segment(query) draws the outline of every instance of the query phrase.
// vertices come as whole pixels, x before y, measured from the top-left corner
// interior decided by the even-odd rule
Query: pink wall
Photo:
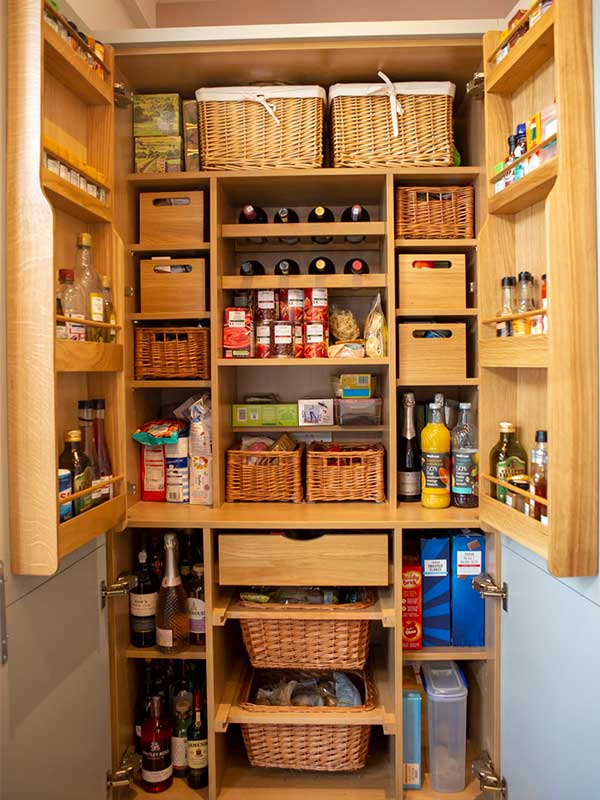
[[[157,8],[157,27],[179,27],[213,25],[229,25],[357,21],[380,21],[450,19],[491,19],[505,17],[514,5],[514,0],[439,0],[428,0],[421,2],[410,0],[331,0],[228,0],[196,0],[192,2],[163,3],[159,1]]]

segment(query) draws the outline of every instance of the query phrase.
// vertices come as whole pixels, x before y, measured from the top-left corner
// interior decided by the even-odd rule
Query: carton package
[[[141,499],[145,501],[165,502],[166,498],[166,465],[164,447],[163,445],[152,446],[150,445],[142,445],[141,462]]]
[[[452,646],[465,646],[483,647],[485,643],[485,633],[484,600],[472,587],[472,579],[485,571],[485,538],[482,534],[461,533],[452,537],[452,562],[451,566],[452,580]]]
[[[420,789],[422,772],[421,757],[421,697],[418,691],[403,688],[403,697],[402,739],[403,745],[403,789]]]
[[[340,376],[341,396],[343,399],[356,398],[370,398],[374,395],[373,388],[374,381],[372,374],[355,373],[357,374],[343,374]]]
[[[332,398],[324,399],[302,399],[298,400],[298,422],[299,426],[323,425],[334,425],[334,402]]]
[[[420,667],[421,665],[417,662],[405,662],[403,666],[403,690],[411,691],[419,694],[421,702],[420,705],[420,729],[421,739],[420,743],[421,753],[421,777],[427,770],[428,727],[427,695],[423,683]]]
[[[294,427],[298,426],[298,405],[295,403],[290,403],[286,404],[266,404],[262,405],[262,425],[267,426],[290,427]]]
[[[154,173],[181,172],[183,168],[182,151],[182,138],[178,136],[156,136],[152,137],[139,137],[135,139],[135,173],[150,172]]]
[[[403,638],[403,650],[422,650],[422,570],[418,555],[408,553],[403,556],[402,573],[402,616]]]
[[[179,94],[174,93],[166,93],[162,94],[134,94],[133,111],[133,137],[179,136],[181,132],[181,106]]]
[[[189,502],[193,505],[212,505],[213,500],[212,483],[212,456],[190,456],[189,461]]]
[[[173,444],[165,444],[164,446],[166,465],[166,501],[174,503],[185,503],[189,502],[189,436],[180,434],[177,442]]]
[[[249,427],[262,425],[262,405],[258,404],[232,404],[232,425],[235,427]]]
[[[448,538],[421,538],[421,559],[423,586],[422,591],[423,646],[443,646],[451,644],[450,566],[450,542]]]
[[[187,100],[182,103],[183,128],[185,167],[185,171],[200,171],[199,139],[198,116],[198,105],[196,100]]]

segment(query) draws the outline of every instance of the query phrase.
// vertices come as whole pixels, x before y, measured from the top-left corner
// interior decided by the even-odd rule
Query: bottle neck
[[[171,545],[169,546],[165,545],[165,567],[163,581],[163,586],[168,587],[174,587],[180,585],[181,581],[176,561],[176,551],[175,546]]]
[[[514,309],[514,294],[513,287],[509,285],[510,286],[502,286],[502,312],[507,313],[512,313]]]
[[[521,281],[519,284],[519,306],[520,310],[531,310],[533,307],[532,288],[532,283],[529,281]]]
[[[512,432],[501,432],[500,437],[502,442],[504,442],[508,444],[514,442],[515,440],[515,434]]]
[[[80,244],[77,248],[77,267],[83,271],[87,271],[91,269],[92,265],[92,259],[91,248]]]
[[[470,410],[468,409],[459,409],[459,415],[458,424],[461,426],[466,426],[469,424],[469,420]]]
[[[416,437],[416,434],[414,418],[414,405],[408,405],[404,407],[404,416],[402,433],[403,437],[410,440]]]
[[[150,710],[151,717],[156,720],[160,720],[162,708],[162,704],[160,696],[156,696],[152,698]]]
[[[431,409],[431,424],[443,424],[442,408]]]

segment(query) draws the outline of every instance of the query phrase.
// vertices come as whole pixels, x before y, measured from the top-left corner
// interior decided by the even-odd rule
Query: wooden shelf
[[[46,168],[41,167],[41,184],[53,206],[83,221],[94,223],[99,222],[110,222],[112,218],[112,210],[107,204],[103,203]]]
[[[401,238],[395,240],[395,248],[407,252],[420,253],[424,251],[435,253],[435,252],[444,253],[465,252],[477,246],[477,239],[473,238],[455,239],[407,239]]]
[[[63,84],[88,105],[112,105],[113,100],[112,91],[112,76],[108,73],[107,80],[103,80],[88,66],[86,61],[77,54],[48,23],[43,22],[44,55],[45,68],[51,73]]]
[[[431,786],[430,774],[425,772],[422,789],[418,790],[404,790],[403,795],[403,800],[477,800],[482,797],[479,781],[474,778],[471,767],[473,759],[478,756],[478,752],[474,751],[471,742],[467,740],[467,751],[465,767],[465,789],[457,793],[442,793],[433,790]]]
[[[125,518],[125,495],[121,494],[69,520],[58,525],[58,554],[60,559],[102,534],[118,526]]]
[[[526,368],[547,367],[549,363],[549,338],[547,334],[491,338],[480,340],[480,366],[487,367]]]
[[[538,21],[510,50],[506,57],[499,63],[495,65],[495,51],[490,63],[489,72],[486,82],[486,92],[494,94],[505,94],[509,95],[524,85],[530,77],[554,55],[554,38],[555,4],[542,15]]]
[[[196,380],[192,379],[188,380],[184,379],[182,380],[133,380],[129,382],[129,386],[133,389],[155,389],[178,388],[194,389],[199,388],[204,388],[209,389],[212,383],[208,380]]]
[[[249,237],[256,237],[277,238],[284,236],[312,237],[317,236],[334,236],[334,241],[320,246],[330,248],[335,246],[335,237],[356,236],[384,236],[386,232],[386,222],[357,222],[353,223],[341,222],[319,223],[297,223],[287,226],[273,223],[265,224],[223,224],[221,234],[223,238],[247,239]],[[360,249],[360,245],[353,245],[356,250]],[[261,247],[258,243],[255,247]],[[301,246],[301,244],[290,247]]]
[[[358,432],[382,432],[388,430],[387,426],[383,425],[361,425],[357,426],[345,425],[307,425],[305,426],[233,426],[232,430],[237,433],[244,434],[251,434],[255,432],[289,433],[334,432],[345,432],[349,433]]]
[[[486,523],[536,553],[544,559],[548,559],[550,528],[532,517],[527,516],[523,513],[493,498],[488,494],[480,494],[481,517],[485,517]]]
[[[425,381],[425,380],[409,382],[401,379],[397,379],[397,387],[430,386],[434,386],[442,388],[447,386],[451,387],[468,386],[479,386],[480,381],[479,378],[467,378],[450,382],[437,380],[435,378]]]
[[[42,150],[52,155],[57,159],[83,175],[87,181],[93,183],[110,191],[112,187],[104,174],[101,173],[90,165],[76,157],[73,153],[56,141],[45,135],[42,136]],[[45,130],[51,123],[44,119],[42,122],[42,130]]]
[[[206,648],[197,646],[191,646],[186,650],[176,654],[168,654],[164,653],[157,647],[152,647],[142,648],[129,645],[125,650],[126,659],[156,659],[167,660],[171,659],[180,660],[206,660]]]
[[[164,796],[165,800],[208,800],[209,795],[209,791],[208,787],[198,790],[190,788],[185,779],[174,778],[171,787],[165,792]],[[123,800],[147,800],[149,795],[142,787],[134,783],[127,789],[121,789]]]
[[[184,313],[162,312],[138,312],[129,314],[128,317],[131,321],[158,321],[207,319],[211,319],[211,312],[199,310],[197,313]]]
[[[497,193],[488,197],[488,210],[490,214],[511,215],[528,208],[545,199],[552,188],[558,173],[558,156],[554,156],[549,161],[533,170],[519,180]]]
[[[320,287],[332,289],[346,289],[362,290],[372,288],[384,288],[387,284],[387,274],[369,274],[357,276],[347,275],[310,275],[280,276],[276,275],[254,276],[225,276],[221,278],[221,285],[224,290],[231,290],[240,288],[249,289],[304,288],[311,288]]]
[[[477,308],[446,308],[440,309],[431,308],[427,309],[396,309],[396,317],[450,317],[477,316],[479,312]]]
[[[403,650],[403,660],[406,662],[421,662],[451,660],[461,660],[480,661],[493,659],[493,653],[484,648],[474,647],[458,647],[448,646],[446,647],[425,647],[420,650]]]
[[[279,367],[292,366],[299,367],[330,366],[334,367],[353,366],[366,366],[364,367],[389,365],[389,358],[368,358],[363,358],[271,358],[267,359],[253,358],[240,358],[236,359],[224,358],[217,359],[217,365],[224,367],[254,367],[258,366],[273,367]]]
[[[185,247],[171,246],[172,247],[144,245],[139,243],[129,244],[127,249],[132,253],[141,253],[164,254],[168,255],[171,254],[205,252],[210,251],[210,243],[206,242],[199,242],[194,246],[187,246]]]
[[[102,343],[83,341],[75,341],[56,339],[55,344],[55,369],[59,372],[117,372],[123,370],[123,346],[119,344]]]

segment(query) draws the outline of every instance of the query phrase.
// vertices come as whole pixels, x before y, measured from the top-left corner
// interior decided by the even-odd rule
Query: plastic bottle
[[[430,407],[431,419],[421,432],[421,461],[422,465],[421,484],[421,503],[424,507],[440,509],[447,508],[450,504],[451,499],[450,484],[450,432],[444,423],[442,406],[438,403],[432,403]]]

